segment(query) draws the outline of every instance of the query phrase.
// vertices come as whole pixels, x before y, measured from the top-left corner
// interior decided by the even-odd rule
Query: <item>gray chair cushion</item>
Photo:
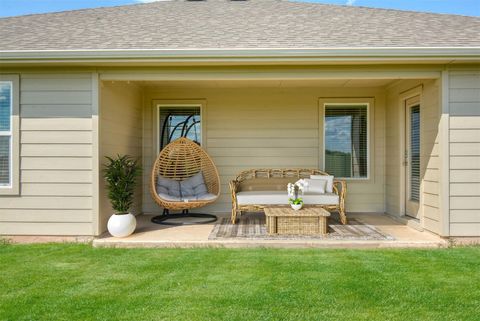
[[[217,195],[209,194],[206,185],[204,181],[203,174],[200,172],[195,175],[183,181],[172,180],[159,175],[157,181],[157,193],[159,197],[167,201],[175,202],[202,201],[207,201],[215,199]]]
[[[183,201],[187,201],[185,202],[192,201],[205,201],[214,200],[216,197],[216,195],[208,193],[200,195],[197,196],[193,195],[189,195],[183,196],[182,202]]]
[[[187,196],[194,197],[198,197],[200,196],[208,193],[207,186],[206,186],[202,172],[200,172],[195,175],[185,180],[180,182],[180,185],[181,193],[185,199]]]
[[[157,179],[157,184],[156,186],[158,195],[163,198],[161,194],[180,199],[181,198],[180,183],[179,181],[174,180],[166,178],[160,175],[159,175]]]
[[[158,196],[162,199],[166,201],[175,202],[179,202],[183,200],[179,197],[176,197],[168,194],[162,193],[158,193]]]

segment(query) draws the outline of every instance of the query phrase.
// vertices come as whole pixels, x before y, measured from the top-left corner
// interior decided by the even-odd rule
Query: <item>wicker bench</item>
[[[229,182],[232,201],[232,213],[231,215],[232,223],[235,224],[237,216],[242,214],[242,212],[252,212],[263,211],[265,207],[270,207],[279,203],[272,203],[272,199],[280,194],[285,194],[285,203],[287,203],[287,183],[293,183],[302,178],[310,178],[310,175],[328,175],[328,173],[314,169],[254,169],[240,172],[235,179]],[[346,225],[347,221],[345,210],[346,183],[344,181],[334,180],[333,185],[333,193],[310,196],[306,195],[304,197],[305,206],[310,207],[320,207],[330,211],[338,211],[342,223]]]

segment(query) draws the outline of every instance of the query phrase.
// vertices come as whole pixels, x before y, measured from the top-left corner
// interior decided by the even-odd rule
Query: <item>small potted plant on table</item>
[[[109,233],[116,237],[126,237],[133,233],[136,227],[136,218],[130,211],[133,201],[134,193],[136,184],[136,180],[141,171],[140,167],[134,159],[127,155],[122,156],[119,155],[115,158],[106,157],[109,162],[104,165],[104,176],[108,191],[108,198],[110,199],[111,205],[115,213],[109,218],[107,226]]]
[[[294,210],[300,210],[303,206],[303,199],[299,196],[299,192],[304,192],[305,187],[308,183],[306,181],[302,179],[293,184],[289,183],[287,187],[288,191],[289,199],[289,203]]]

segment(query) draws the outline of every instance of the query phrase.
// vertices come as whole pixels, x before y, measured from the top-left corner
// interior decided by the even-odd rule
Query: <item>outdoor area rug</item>
[[[354,218],[350,218],[347,225],[342,225],[334,214],[328,220],[328,235],[268,235],[266,231],[265,218],[264,213],[248,213],[241,216],[236,224],[232,224],[229,218],[220,218],[216,223],[214,228],[209,236],[209,240],[234,239],[269,239],[274,240],[305,239],[351,240],[394,240],[393,236],[383,233],[373,226],[364,223]]]

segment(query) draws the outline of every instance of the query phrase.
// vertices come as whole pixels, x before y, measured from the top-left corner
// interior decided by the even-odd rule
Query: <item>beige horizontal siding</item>
[[[24,183],[92,183],[92,171],[88,170],[28,170],[24,169],[21,173],[21,182]]]
[[[21,132],[22,138],[22,142],[25,144],[42,144],[47,141],[51,144],[92,144],[92,131],[63,131],[60,133],[57,131],[27,131],[25,130]]]
[[[88,222],[84,223],[80,222],[2,222],[0,225],[0,235],[41,235],[64,236],[75,235],[73,236],[89,235],[93,235],[92,223]]]
[[[464,130],[451,130],[450,133],[450,142],[453,143],[469,143],[480,142],[480,129],[473,129],[471,130],[468,129]]]
[[[476,236],[480,235],[480,223],[476,222],[461,223],[451,222],[450,227],[450,234],[453,236],[460,236],[458,237],[464,236],[468,237],[469,236]]]
[[[92,159],[88,157],[48,157],[44,156],[40,157],[29,157],[25,156],[21,158],[21,168],[28,170],[81,170],[92,170]]]
[[[480,89],[480,74],[470,73],[472,74],[467,74],[453,73],[450,78],[450,88],[453,89]]]
[[[236,130],[226,129],[212,129],[208,131],[208,138],[236,138],[240,137],[257,139],[258,138],[273,138],[277,139],[282,138],[318,138],[319,132],[317,128],[309,129],[266,129],[258,129],[249,130],[247,131],[243,129]]]
[[[101,92],[100,111],[100,157],[99,161],[102,166],[105,162],[105,156],[114,157],[118,154],[122,155],[126,154],[138,159],[140,164],[142,163],[142,97],[141,90],[137,87],[132,85],[112,84],[103,84]],[[100,186],[99,205],[100,207],[98,231],[102,232],[106,230],[106,226],[108,219],[113,213],[110,203],[107,196],[107,192],[103,179],[100,179]],[[131,211],[135,214],[139,214],[142,210],[142,194],[141,192],[143,185],[141,176],[138,183],[138,188],[135,194],[134,205]]]
[[[52,144],[48,143],[40,144],[34,144],[22,143],[21,148],[21,155],[27,157],[41,157],[47,155],[53,157],[92,157],[92,148],[91,144]]]
[[[453,169],[451,170],[450,171],[450,183],[473,183],[480,182],[480,171],[475,169],[474,170],[458,169]],[[471,166],[469,163],[468,167],[475,167],[473,166],[475,165]]]
[[[91,223],[92,219],[92,211],[88,209],[86,210],[72,210],[62,209],[58,210],[50,209],[3,209],[0,213],[0,222],[24,222],[28,223],[37,222],[50,222],[55,223],[61,221],[61,222],[80,223]]]
[[[21,117],[26,118],[67,118],[65,117],[74,118],[90,118],[92,114],[92,106],[88,104],[68,105],[66,104],[55,105],[47,104],[40,105],[23,105],[20,113]]]
[[[480,208],[480,199],[477,195],[471,196],[466,196],[462,195],[464,196],[450,196],[450,207],[452,210],[457,209],[476,209]]]
[[[474,196],[479,195],[480,191],[480,183],[451,183],[450,186],[450,195],[453,196]]]
[[[36,104],[51,105],[55,105],[72,104],[73,101],[76,104],[82,105],[91,104],[92,101],[91,92],[90,90],[84,91],[28,91],[22,90],[20,94],[20,99],[22,104],[31,105]]]
[[[92,196],[92,184],[88,183],[66,183],[62,184],[54,183],[23,183],[22,186],[22,195],[29,196]]]
[[[93,235],[93,223],[92,210],[93,206],[92,173],[93,140],[92,133],[92,77],[91,73],[79,74],[20,74],[20,131],[20,171],[20,195],[0,197],[0,234],[71,235]]]
[[[480,115],[474,116],[460,116],[455,114],[451,114],[449,118],[450,126],[450,131],[458,129],[459,130],[480,129]]]
[[[473,143],[451,143],[450,146],[450,152],[451,156],[476,156],[480,155],[480,142],[477,142]]]
[[[52,91],[64,91],[68,92],[77,91],[91,91],[91,78],[60,78],[61,80],[60,82],[58,78],[41,78],[40,82],[38,78],[26,78],[29,76],[23,76],[21,84],[21,90],[26,92],[30,91],[34,92],[39,91],[51,92]]]
[[[427,230],[432,231],[439,231],[441,228],[440,222],[427,216],[426,215],[423,219],[424,228]]]
[[[451,156],[450,159],[450,168],[453,170],[457,169],[464,170],[475,170],[480,169],[480,156]]]
[[[450,222],[453,223],[466,223],[477,222],[480,218],[480,211],[474,210],[451,210],[450,215]]]
[[[6,197],[2,197],[2,209],[73,209],[92,209],[92,197],[76,197],[71,196],[67,197],[54,197],[38,195],[36,196]]]
[[[480,89],[480,71],[470,70],[472,71],[451,71],[449,79],[450,127],[450,235],[455,236],[480,236],[480,215],[474,213],[480,213]]]
[[[92,119],[76,118],[48,118],[44,119],[40,117],[34,118],[21,118],[21,130],[26,131],[53,131],[51,130],[60,131],[92,131]],[[42,115],[41,111],[39,111],[39,115]]]

